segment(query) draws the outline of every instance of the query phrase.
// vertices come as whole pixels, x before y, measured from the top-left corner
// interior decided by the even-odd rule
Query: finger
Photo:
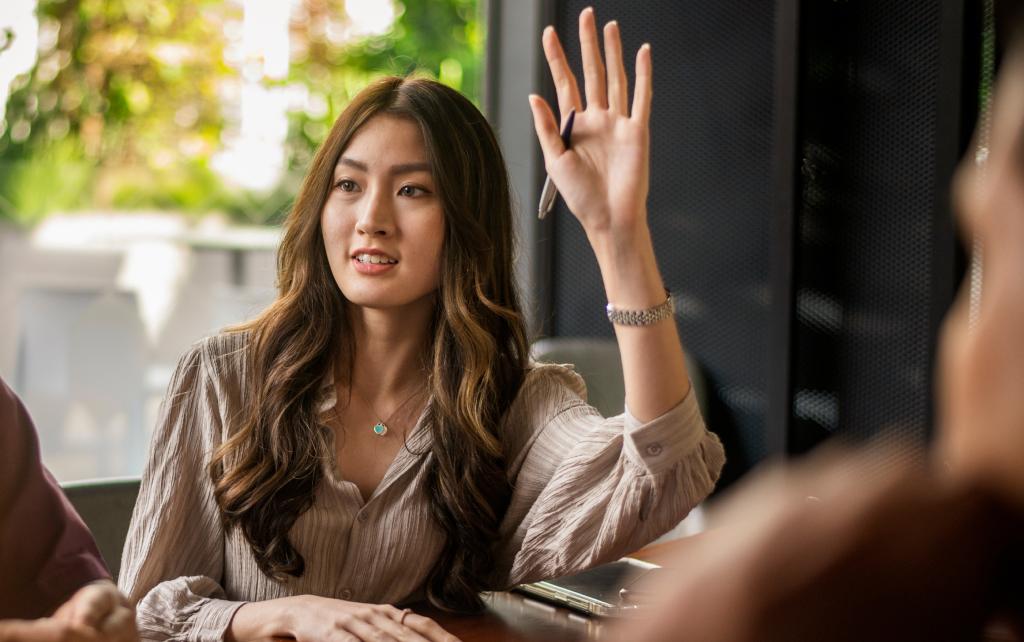
[[[628,113],[628,107],[627,80],[623,62],[621,38],[619,27],[617,21],[613,21],[604,26],[604,45],[608,68],[607,72],[608,106],[613,113],[625,115]]]
[[[97,642],[102,641],[106,642],[104,637],[95,629],[91,627],[73,624],[68,624],[63,628],[61,637],[59,638],[60,642]]]
[[[136,635],[135,620],[135,615],[132,609],[120,606],[107,616],[98,628],[99,631],[112,639],[118,640],[129,641],[135,639]]]
[[[409,613],[404,620],[405,627],[417,632],[431,642],[460,642],[459,638],[446,631],[432,619],[413,613]]]
[[[51,617],[51,619],[64,623],[70,622],[75,608],[75,604],[72,598],[60,605]]]
[[[554,115],[546,101],[536,95],[530,95],[529,99],[535,128],[545,161],[546,166],[550,167],[565,151],[565,147],[561,139]]]
[[[605,80],[605,70],[599,47],[596,26],[596,21],[593,8],[589,7],[581,12],[579,18],[579,34],[585,83],[585,92],[587,100],[587,107],[596,107],[604,110],[608,107]]]
[[[636,59],[636,77],[631,118],[644,124],[649,121],[652,90],[652,71],[651,48],[649,43],[645,43],[638,51]]]
[[[581,112],[582,106],[576,79],[569,66],[555,30],[549,26],[544,31],[542,39],[545,54],[555,87],[560,110],[563,120],[573,108]]]
[[[70,624],[98,628],[100,624],[117,605],[118,594],[113,587],[102,584],[91,584],[82,588],[72,598],[74,605],[71,613]]]
[[[369,622],[386,637],[380,638],[387,640],[398,640],[402,642],[431,642],[431,639],[408,626],[408,619],[413,616],[411,612],[405,613],[396,609],[396,614],[389,614],[382,611],[375,614]],[[368,638],[374,640],[378,638]]]
[[[357,617],[352,619],[346,626],[346,631],[354,636],[362,642],[405,642],[402,638],[397,637],[380,625],[390,621],[385,618],[375,617],[372,619],[368,620]],[[397,624],[392,621],[391,624]]]

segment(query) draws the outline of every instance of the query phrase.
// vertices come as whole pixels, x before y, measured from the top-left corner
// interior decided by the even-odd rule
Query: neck
[[[424,357],[429,340],[430,325],[436,296],[432,294],[400,308],[372,308],[349,304],[346,311],[354,349],[351,373],[339,372],[338,383],[344,385],[354,385],[359,394],[372,403],[392,401],[425,384],[427,373]]]

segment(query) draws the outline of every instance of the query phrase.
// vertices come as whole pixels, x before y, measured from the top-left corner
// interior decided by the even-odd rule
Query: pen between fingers
[[[547,174],[544,182],[538,207],[538,218],[543,219],[553,208],[554,202],[558,192],[550,174]],[[560,134],[565,149],[568,150],[570,146],[571,135],[575,118],[575,109],[571,109]]]

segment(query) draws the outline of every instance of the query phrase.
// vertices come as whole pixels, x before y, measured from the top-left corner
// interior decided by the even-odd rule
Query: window
[[[36,5],[35,0],[6,0],[0,15],[0,297],[0,374],[23,398],[39,429],[44,460],[60,481],[139,474],[162,397],[178,357],[193,341],[256,314],[274,298],[275,250],[283,217],[315,149],[350,98],[376,76],[413,72],[433,76],[479,101],[483,29],[476,0],[288,0],[247,0],[183,3],[160,0],[70,0]]]

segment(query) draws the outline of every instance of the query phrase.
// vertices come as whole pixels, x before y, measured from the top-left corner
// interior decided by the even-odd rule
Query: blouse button
[[[351,589],[345,589],[342,590],[339,594],[340,598],[344,600],[348,600],[352,597],[353,593]]]
[[[648,455],[653,456],[657,456],[662,453],[663,449],[660,443],[655,442],[647,446],[646,451]]]
[[[357,514],[357,520],[362,523],[366,522],[368,518],[368,515],[366,511],[362,511]]]

